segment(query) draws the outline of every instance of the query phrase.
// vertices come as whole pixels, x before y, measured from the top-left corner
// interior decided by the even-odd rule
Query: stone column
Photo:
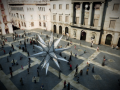
[[[51,23],[51,31],[54,32],[53,25],[53,23]]]
[[[74,6],[74,3],[72,1],[71,6],[71,25],[73,25],[73,21],[74,13],[74,8],[73,10]]]
[[[93,5],[93,2],[90,3],[90,6],[89,15],[88,24],[89,28],[91,25],[92,14],[93,8],[92,9]]]
[[[80,40],[80,31],[79,28],[76,32],[76,39]]]
[[[100,16],[98,25],[98,29],[101,29],[102,19],[103,17],[104,5],[106,3],[102,2],[102,5],[100,9]]]
[[[80,2],[80,10],[79,23],[80,27],[82,23],[82,14],[83,6],[83,2]]]

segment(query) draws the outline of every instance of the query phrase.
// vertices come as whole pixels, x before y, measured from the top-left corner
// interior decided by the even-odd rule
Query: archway
[[[117,45],[119,48],[120,46],[120,37]]]
[[[86,32],[82,31],[81,32],[81,36],[80,40],[86,40]]]
[[[106,39],[105,44],[110,45],[111,45],[112,37],[111,33],[110,35],[109,33],[106,37]]]
[[[68,33],[68,27],[65,27],[65,34]]]
[[[53,29],[54,27],[54,33],[56,33],[56,25],[54,25]]]
[[[59,34],[62,34],[62,26],[59,26]]]

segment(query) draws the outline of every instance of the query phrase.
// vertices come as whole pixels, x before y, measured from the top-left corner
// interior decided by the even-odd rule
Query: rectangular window
[[[69,16],[66,16],[65,18],[65,22],[69,22]]]
[[[56,9],[56,5],[54,3],[53,5],[53,9]]]
[[[88,18],[84,18],[84,25],[88,25]]]
[[[113,11],[118,11],[119,7],[119,4],[114,4],[113,9]]]
[[[76,17],[76,24],[79,24],[79,17]]]
[[[46,23],[44,21],[44,27],[46,27]]]
[[[56,15],[53,15],[53,20],[56,20]]]
[[[24,15],[23,14],[23,19],[25,19]]]
[[[109,28],[113,28],[114,29],[115,28],[115,24],[116,20],[110,20],[110,24]]]
[[[62,21],[62,16],[59,16],[59,21]]]
[[[33,19],[33,15],[31,15],[31,19]]]
[[[45,20],[45,15],[43,15],[43,20]]]
[[[41,22],[39,22],[39,26],[41,26]]]
[[[66,9],[69,9],[69,4],[66,4]]]
[[[62,4],[59,4],[59,9],[62,9]]]
[[[98,26],[98,19],[94,19],[94,25],[93,23],[94,27],[96,27]]]
[[[34,22],[31,22],[31,27],[34,27]]]
[[[41,20],[41,16],[39,14],[39,20]]]

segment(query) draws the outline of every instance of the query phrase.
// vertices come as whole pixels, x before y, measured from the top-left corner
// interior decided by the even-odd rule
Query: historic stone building
[[[51,21],[50,17],[51,19],[50,12],[50,4],[49,0],[38,0],[40,1],[36,0],[30,0],[32,1],[28,0],[26,1],[18,0],[9,0],[8,5],[9,3],[9,8],[11,9],[9,9],[11,21],[13,21],[14,26],[21,28],[19,29],[24,29],[31,30],[29,29],[39,28],[47,30],[51,30],[51,24],[50,19]]]
[[[103,23],[104,23],[103,31],[101,40],[101,44],[106,45],[112,45],[120,47],[120,0],[107,0],[109,1],[105,3],[105,12],[104,10],[105,15]]]
[[[6,0],[1,0],[0,1],[1,2],[3,1],[5,2],[3,5],[2,3],[0,3],[1,7],[2,8],[4,4],[7,6],[4,8],[6,9],[1,9],[1,11],[5,10],[5,14],[4,12],[0,13],[7,17],[7,20],[11,22],[7,24],[9,29],[8,30],[5,28],[6,24],[5,25],[6,22],[2,20],[3,18],[2,16],[0,19],[0,24],[1,22],[0,31],[2,28],[2,34],[6,34],[9,30],[10,33],[14,32],[12,30],[11,24],[20,28],[21,29],[26,29],[28,30],[37,28],[44,29],[51,31],[51,30],[55,33],[66,35],[66,33],[72,38],[78,39],[79,40],[83,40],[87,42],[92,42],[93,40],[94,44],[112,45],[120,47],[120,1],[118,0],[24,0],[8,0],[7,5],[6,3]]]
[[[71,29],[70,31],[71,27],[70,25],[71,13],[71,2],[68,0],[62,1],[58,0],[60,1],[52,0],[51,1],[50,3],[51,7],[51,27],[53,32],[56,33],[65,35],[67,33],[69,33],[70,35],[71,31],[70,33]]]

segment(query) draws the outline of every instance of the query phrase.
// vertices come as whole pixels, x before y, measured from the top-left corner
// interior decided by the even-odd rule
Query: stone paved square
[[[46,90],[50,90],[62,80],[60,79],[50,72],[49,71],[47,77],[45,74],[45,69],[44,69],[41,71],[39,71],[40,77],[40,78],[39,82],[36,83],[32,82],[32,80],[33,76],[37,76],[37,69],[36,69],[38,65],[36,65],[30,68],[30,74],[27,73],[27,70],[26,70],[21,73],[20,73],[14,77],[10,79],[12,80],[12,82],[16,85],[19,90],[33,90],[35,87],[35,90],[40,90],[41,85],[44,84],[45,86],[44,90],[45,89]],[[22,76],[23,80],[24,86],[21,86],[20,79]],[[17,81],[19,82],[16,82]]]
[[[28,65],[28,58],[20,53],[19,52],[14,54],[10,57],[8,55],[9,61],[8,63],[7,61],[7,57],[2,58],[0,59],[0,63],[2,63],[2,67],[5,68],[2,70],[6,73],[4,74],[9,74],[10,73],[9,68],[10,67],[12,67],[12,70],[15,71],[20,68],[21,68],[21,64],[24,68],[24,66]],[[13,67],[11,61],[14,60],[12,59],[17,60],[18,64],[19,65],[14,65]],[[20,55],[24,56],[23,57],[22,60],[20,60]],[[32,61],[31,62],[32,64]]]
[[[103,59],[104,55],[106,59],[105,63],[105,67],[106,66],[119,70],[120,70],[119,64],[120,62],[120,57],[118,57],[104,53],[100,53],[94,60],[95,61],[101,64],[102,64]],[[111,61],[108,60],[115,60],[111,62]]]
[[[72,50],[72,61],[70,62],[72,65],[73,70],[69,70],[70,68],[67,62],[61,61],[60,62],[61,75],[61,79],[59,79],[59,68],[55,65],[54,61],[50,60],[50,65],[49,70],[47,75],[45,74],[46,72],[44,67],[41,71],[41,66],[38,70],[39,70],[40,77],[37,76],[37,71],[37,67],[44,64],[41,63],[40,65],[37,63],[40,62],[45,58],[40,56],[35,56],[35,58],[31,60],[31,62],[33,65],[29,70],[30,74],[28,74],[27,69],[26,67],[22,72],[21,65],[29,67],[28,66],[28,57],[26,52],[19,53],[22,51],[21,49],[15,50],[19,52],[17,52],[10,57],[8,55],[10,63],[7,62],[7,56],[3,55],[3,53],[0,53],[0,56],[5,56],[2,58],[0,58],[0,64],[2,64],[3,69],[3,73],[4,71],[5,75],[10,76],[9,73],[9,66],[11,66],[13,67],[13,73],[15,73],[15,75],[11,78],[9,78],[13,83],[19,90],[31,90],[35,89],[36,90],[40,90],[41,85],[44,84],[45,86],[45,90],[65,90],[68,88],[66,86],[66,89],[63,88],[63,83],[61,83],[62,80],[66,80],[67,84],[69,81],[71,84],[71,86],[69,86],[75,90],[119,90],[118,79],[120,78],[119,74],[120,72],[119,63],[120,56],[114,56],[119,54],[118,53],[119,50],[115,52],[115,54],[116,55],[111,55],[114,54],[115,49],[113,49],[113,51],[108,53],[104,52],[106,48],[106,51],[109,51],[110,47],[104,46],[100,46],[101,51],[100,51],[97,56],[96,47],[100,45],[94,45],[94,47],[89,47],[90,43],[85,42],[70,38],[69,41],[64,39],[66,39],[66,35],[65,37],[64,35],[58,46],[62,45],[63,49],[65,47],[70,40],[72,40],[73,45],[70,45],[70,49],[63,52],[62,53],[62,57],[65,58],[65,56],[68,61],[70,57],[70,53]],[[34,37],[34,35],[39,34],[46,42],[47,43],[50,38],[46,38],[46,35],[51,35],[51,33],[50,32],[46,32],[42,30],[37,30],[36,28],[35,32],[30,35],[27,35],[28,38]],[[83,68],[83,76],[80,76],[78,73],[80,83],[78,84],[76,80],[78,79],[74,78],[75,68],[78,63],[79,68],[78,71],[79,72],[80,72],[80,68]],[[12,39],[12,37],[7,37],[10,44],[12,42],[15,47],[16,45],[17,49],[19,45],[19,41],[22,41],[22,48],[24,45],[24,38],[17,38],[19,39],[13,42]],[[28,49],[30,55],[36,54],[37,53],[41,51],[36,48],[35,47],[35,52],[33,52],[33,45],[30,45],[30,40],[26,43],[27,45],[27,51]],[[87,60],[93,60],[97,64],[92,64],[92,61],[91,61],[89,69],[89,73],[90,74],[86,75],[86,69],[88,68],[87,64]],[[13,59],[13,57],[15,61],[17,60],[19,64],[18,66],[13,66],[12,65],[11,62]],[[105,65],[107,68],[106,67],[102,67],[101,65],[103,58],[104,54],[106,58]],[[22,76],[25,85],[23,86],[22,87],[19,81]],[[32,78],[35,76],[37,77],[37,83],[35,84]],[[95,73],[93,73],[91,72],[93,65],[95,68]],[[23,32],[18,30],[17,33],[21,35]],[[19,60],[21,54],[22,56],[23,54],[23,59],[21,60]],[[82,46],[79,45],[79,42],[83,43],[82,44]],[[75,58],[75,53],[77,53],[77,58]],[[6,88],[2,86],[3,90],[6,90]],[[54,34],[55,38],[58,34]],[[6,49],[11,47],[6,44],[6,46],[9,46]],[[76,51],[74,48],[75,44],[76,46]],[[84,50],[86,50],[86,53],[84,53]],[[1,81],[0,85],[3,85]],[[27,33],[31,31],[26,31]],[[54,40],[55,42],[58,38],[56,39]],[[42,35],[39,33],[42,32]],[[62,35],[58,35],[59,38],[60,36]],[[114,71],[114,70],[118,70],[119,71]],[[58,58],[60,57],[58,56],[57,56]],[[74,86],[73,84],[74,81]],[[109,69],[110,67],[110,71]]]

